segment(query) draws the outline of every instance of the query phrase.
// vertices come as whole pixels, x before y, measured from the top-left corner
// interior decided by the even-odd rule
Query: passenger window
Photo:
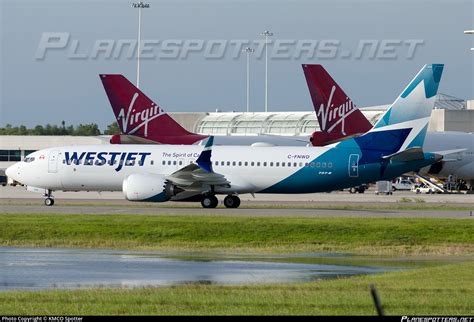
[[[248,162],[247,161],[243,164],[246,166],[248,166]]]
[[[305,167],[306,167],[310,164],[307,163],[305,163]]]
[[[254,166],[254,162],[251,162],[251,166]]]
[[[273,167],[273,162],[270,162],[270,167]]]
[[[168,164],[169,165],[171,165],[171,161],[169,159]]]
[[[177,161],[173,161],[173,165],[177,165]]]
[[[242,166],[242,162],[240,160],[238,163],[239,166]]]
[[[221,166],[224,166],[225,164],[225,162],[223,161],[221,161]]]
[[[150,162],[150,165],[154,165],[154,161],[152,159]]]
[[[279,167],[279,162],[276,162],[275,165],[277,167]]]
[[[299,167],[303,167],[303,163],[301,161],[299,164]]]
[[[230,166],[231,163],[229,162],[231,161],[227,161],[227,166]]]
[[[320,168],[320,162],[317,162],[316,165],[317,168]]]
[[[179,165],[181,166],[183,162],[181,161],[179,161]]]
[[[297,167],[298,166],[296,162],[294,162],[293,165],[295,167]]]
[[[257,162],[257,166],[259,167],[260,166],[260,162]]]
[[[266,167],[267,166],[267,162],[263,162],[263,166]]]
[[[162,162],[162,165],[166,165],[166,161],[164,159]]]
[[[326,168],[326,162],[323,162],[322,164],[322,168]]]
[[[328,164],[328,168],[332,168],[333,164],[332,166],[332,162],[329,162]]]
[[[310,167],[314,167],[315,165],[314,161],[313,163],[312,161],[310,164]]]
[[[285,162],[282,162],[281,165],[283,167],[285,167]]]
[[[214,163],[216,167],[217,166],[219,165],[219,161],[215,161]]]
[[[236,162],[234,160],[232,163],[233,166],[236,166]]]
[[[288,162],[288,167],[291,167],[291,162]]]

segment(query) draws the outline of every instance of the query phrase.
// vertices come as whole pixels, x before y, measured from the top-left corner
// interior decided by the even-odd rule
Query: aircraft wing
[[[169,175],[165,178],[178,186],[185,187],[205,185],[214,185],[225,186],[231,183],[226,179],[224,175],[213,172],[207,172],[199,167],[199,166],[193,163]]]
[[[213,141],[214,137],[212,135],[208,140],[204,148],[196,162],[188,165],[181,169],[167,176],[166,179],[183,188],[192,188],[194,189],[205,186],[229,186],[231,182],[226,179],[224,175],[214,172],[212,166],[211,158]]]

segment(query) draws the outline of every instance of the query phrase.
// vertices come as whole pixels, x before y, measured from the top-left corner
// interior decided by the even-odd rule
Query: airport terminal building
[[[254,112],[250,113],[240,112],[186,112],[170,113],[168,114],[189,131],[201,134],[212,135],[224,135],[255,136],[267,134],[272,135],[297,136],[308,137],[315,131],[320,129],[314,112],[311,108],[308,112]],[[4,171],[7,167],[20,160],[33,151],[58,146],[93,144],[109,144],[109,136],[0,136],[0,176],[4,176]],[[438,94],[434,110],[431,117],[429,131],[449,131],[474,132],[474,100],[464,100],[443,94]],[[360,108],[365,115],[373,124],[377,121],[389,105]]]

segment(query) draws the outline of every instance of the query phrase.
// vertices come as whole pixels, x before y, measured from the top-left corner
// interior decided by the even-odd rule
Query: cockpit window
[[[36,159],[33,157],[26,157],[24,160],[24,162],[29,163],[34,161]]]

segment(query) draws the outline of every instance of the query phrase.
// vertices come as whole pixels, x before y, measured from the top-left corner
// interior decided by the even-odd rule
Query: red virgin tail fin
[[[116,74],[102,74],[100,77],[123,136],[132,136],[165,144],[191,144],[206,137],[189,132],[174,120],[161,108],[136,87],[126,78],[122,75]],[[117,138],[114,138],[117,144]]]
[[[302,65],[318,121],[322,132],[331,136],[332,140],[344,138],[364,133],[371,129],[372,125],[341,88],[321,65],[304,64]]]

